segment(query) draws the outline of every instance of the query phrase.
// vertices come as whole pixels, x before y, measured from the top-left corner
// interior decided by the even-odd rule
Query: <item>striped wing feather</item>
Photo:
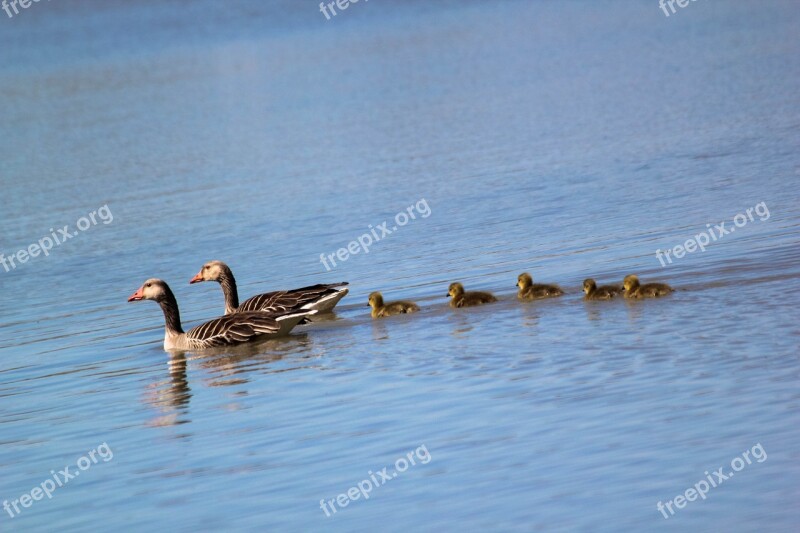
[[[335,284],[321,284],[285,291],[278,291],[267,293],[257,295],[246,300],[239,305],[238,312],[257,311],[280,312],[285,312],[299,309],[307,305],[312,304],[323,297],[337,292],[342,286],[347,285],[347,282]]]
[[[280,325],[274,317],[262,312],[244,312],[221,317],[197,326],[186,332],[187,340],[196,348],[207,348],[241,343],[253,340],[259,336],[276,332],[280,329]]]

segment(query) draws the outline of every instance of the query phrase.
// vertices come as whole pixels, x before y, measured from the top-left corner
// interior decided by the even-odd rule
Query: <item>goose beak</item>
[[[203,282],[204,281],[201,274],[203,274],[200,272],[194,276],[190,281],[189,283],[192,284],[199,282]]]
[[[139,301],[143,299],[143,294],[142,287],[141,287],[129,297],[127,301],[130,302],[135,301]]]

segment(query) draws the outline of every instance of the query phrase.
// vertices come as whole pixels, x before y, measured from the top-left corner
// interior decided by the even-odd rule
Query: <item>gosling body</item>
[[[637,276],[632,274],[625,277],[623,282],[624,292],[623,294],[626,299],[632,299],[653,298],[665,296],[675,291],[669,285],[662,283],[653,283],[641,284]]]
[[[371,315],[373,319],[387,317],[395,315],[412,313],[419,311],[419,306],[413,302],[407,301],[399,301],[384,303],[382,294],[379,292],[374,292],[369,295],[369,306],[372,308]]]
[[[465,292],[463,284],[456,282],[450,284],[447,296],[451,298],[450,307],[457,308],[475,306],[498,301],[492,293],[475,291]]]
[[[556,297],[563,295],[564,293],[557,285],[541,284],[534,284],[531,276],[528,272],[519,275],[517,283],[518,290],[518,298],[522,300],[529,300],[542,299]]]
[[[595,280],[590,278],[585,280],[583,284],[584,299],[589,300],[609,300],[613,298],[623,290],[620,287],[611,285],[601,286],[597,286]]]

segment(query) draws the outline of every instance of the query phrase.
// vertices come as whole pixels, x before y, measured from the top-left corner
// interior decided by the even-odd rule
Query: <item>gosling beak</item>
[[[190,281],[189,283],[192,284],[199,282],[203,282],[204,281],[202,277],[202,272],[200,272],[194,276]]]
[[[142,287],[141,287],[128,298],[127,302],[139,301],[143,299],[143,294]]]

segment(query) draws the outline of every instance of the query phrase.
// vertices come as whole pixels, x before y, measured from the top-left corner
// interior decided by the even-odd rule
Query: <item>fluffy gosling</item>
[[[638,277],[632,274],[625,277],[623,283],[624,290],[623,295],[626,299],[631,299],[652,298],[664,296],[674,291],[669,285],[661,283],[656,283],[640,284]]]
[[[479,292],[475,291],[471,292],[465,292],[463,284],[456,282],[450,284],[447,296],[452,298],[449,305],[454,308],[473,306],[489,303],[496,302],[497,300],[493,295],[487,292]]]
[[[560,296],[564,294],[562,290],[557,285],[538,284],[534,284],[530,273],[523,273],[518,276],[517,287],[519,288],[518,295],[518,299],[527,300],[541,299]]]
[[[598,287],[594,279],[585,279],[583,283],[583,291],[585,294],[584,299],[589,300],[608,300],[614,298],[622,290],[617,286],[606,285]]]
[[[397,301],[384,304],[382,293],[376,291],[369,294],[369,306],[372,308],[371,315],[373,319],[386,317],[401,314],[411,313],[419,311],[419,307],[415,303],[408,301]]]

